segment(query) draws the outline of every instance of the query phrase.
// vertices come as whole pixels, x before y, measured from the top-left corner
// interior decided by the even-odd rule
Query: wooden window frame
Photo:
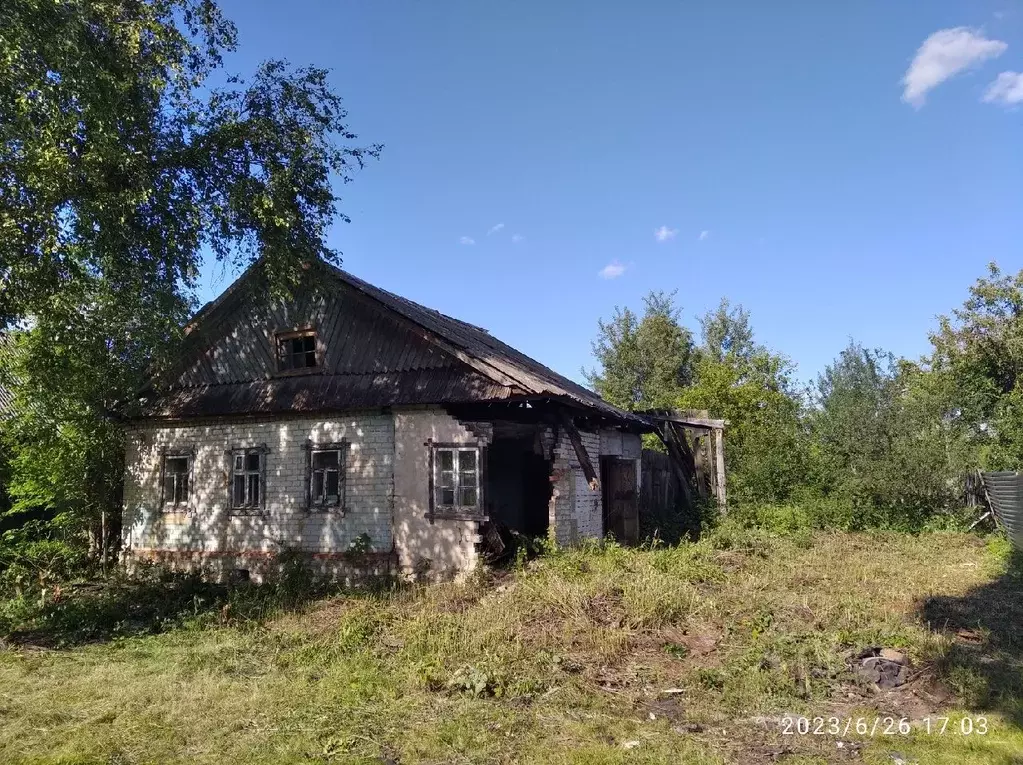
[[[305,445],[306,453],[306,506],[307,512],[331,513],[344,515],[346,508],[346,496],[350,443],[343,439],[335,442],[317,442],[307,441]],[[339,452],[339,491],[337,504],[329,504],[315,501],[312,491],[313,477],[313,458],[316,453],[329,452]]]
[[[160,512],[189,512],[192,508],[192,500],[194,488],[194,466],[195,450],[193,446],[186,449],[162,449],[160,453]],[[187,459],[187,471],[188,491],[184,502],[168,502],[166,496],[166,464],[168,459],[183,459]]]
[[[275,365],[275,374],[279,376],[287,376],[323,373],[324,348],[315,325],[304,325],[299,327],[275,330],[273,334],[273,345],[272,349]],[[281,343],[294,339],[309,336],[313,337],[316,365],[312,367],[286,368],[282,367],[283,356],[281,352]]]
[[[427,441],[426,445],[429,449],[429,508],[426,516],[432,522],[437,519],[446,520],[464,520],[485,521],[489,519],[484,512],[485,461],[486,451],[484,444],[477,442],[452,443]],[[467,507],[458,505],[440,505],[437,501],[437,473],[438,467],[437,452],[448,451],[474,451],[476,455],[476,506],[474,510],[460,509]],[[456,470],[454,475],[459,476],[461,471]],[[456,482],[456,498],[459,487]]]
[[[236,516],[259,515],[265,512],[267,483],[266,479],[267,463],[267,456],[270,452],[266,444],[253,446],[234,446],[226,452],[230,462],[228,473],[228,491],[227,504],[230,514]],[[238,455],[247,456],[258,452],[260,456],[259,481],[259,504],[252,505],[236,506],[235,501],[234,488],[236,473],[236,459]],[[255,471],[243,470],[241,474],[250,475]],[[246,492],[248,485],[246,481]]]

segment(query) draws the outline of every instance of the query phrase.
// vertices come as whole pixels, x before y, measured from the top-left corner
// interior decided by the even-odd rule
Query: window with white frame
[[[266,449],[262,447],[237,449],[232,450],[231,509],[242,511],[253,511],[262,508],[265,502],[265,473]]]
[[[438,514],[468,514],[480,512],[480,486],[479,449],[475,447],[451,446],[434,446],[432,454],[433,476],[432,512]]]
[[[192,456],[188,453],[165,453],[163,457],[162,472],[162,505],[168,509],[177,509],[186,508],[188,504],[191,480]]]
[[[309,449],[309,508],[319,510],[344,509],[345,474],[347,451],[347,442],[324,444],[310,444]]]

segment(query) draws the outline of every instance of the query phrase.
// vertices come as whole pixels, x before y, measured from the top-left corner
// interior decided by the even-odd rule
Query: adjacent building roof
[[[175,418],[296,411],[338,410],[393,405],[463,403],[553,398],[606,419],[638,427],[648,427],[646,419],[613,406],[599,396],[477,327],[375,286],[343,270],[321,263],[311,266],[303,286],[290,305],[269,306],[260,287],[258,263],[191,319],[181,361],[172,377],[157,386],[145,405],[144,416]],[[324,348],[324,363],[312,373],[286,377],[276,373],[274,332],[302,325],[315,326]]]

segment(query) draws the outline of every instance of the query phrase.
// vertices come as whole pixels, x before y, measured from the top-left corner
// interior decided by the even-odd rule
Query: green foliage
[[[939,330],[932,334],[933,353],[917,363],[851,342],[805,392],[796,385],[792,362],[756,341],[749,312],[724,300],[700,319],[701,343],[685,354],[687,375],[654,375],[640,343],[640,329],[651,314],[664,319],[660,326],[679,321],[669,302],[647,298],[648,311],[642,323],[627,309],[617,311],[611,323],[601,325],[594,352],[602,367],[588,375],[593,386],[613,402],[629,408],[652,405],[706,411],[729,422],[726,432],[726,465],[730,505],[750,522],[784,530],[815,528],[920,530],[962,528],[968,515],[963,509],[966,474],[979,469],[1020,469],[1023,464],[1023,271],[1010,277],[991,264],[988,277],[977,280],[962,307],[939,321]],[[672,336],[690,337],[682,327],[675,328]],[[680,356],[665,349],[663,358],[679,360]],[[647,526],[660,527],[659,519],[648,519]]]
[[[749,312],[742,305],[732,306],[727,298],[722,298],[717,308],[704,314],[700,319],[702,339],[701,353],[715,361],[722,363],[728,356],[748,360],[765,349],[755,343]]]
[[[681,392],[676,400],[677,408],[707,410],[716,417],[728,420],[726,455],[730,495],[736,502],[784,500],[803,477],[805,459],[801,420],[801,401],[791,391],[791,367],[785,359],[765,351],[759,351],[748,359],[729,354],[720,362],[708,354],[702,357],[697,368],[697,383]]]
[[[308,261],[341,259],[323,243],[328,226],[342,214],[333,184],[350,181],[366,159],[379,156],[380,146],[356,146],[340,97],[330,89],[325,71],[267,60],[248,80],[220,73],[222,55],[235,49],[236,31],[211,0],[70,1],[57,3],[11,0],[0,7],[0,100],[5,109],[0,130],[0,332],[13,333],[11,353],[0,353],[0,378],[17,392],[14,419],[2,429],[3,447],[11,453],[9,489],[16,513],[43,509],[67,538],[105,550],[105,535],[116,539],[116,522],[101,535],[105,514],[116,507],[123,446],[115,418],[147,378],[163,370],[192,308],[204,253],[235,269],[258,260],[270,295],[286,295]]]
[[[8,548],[8,556],[14,550],[19,557],[9,563],[0,579],[0,637],[26,633],[47,644],[70,645],[127,636],[159,633],[172,628],[227,623],[256,623],[278,614],[301,609],[310,599],[330,591],[330,585],[314,579],[301,552],[286,549],[279,553],[263,583],[243,582],[231,586],[215,583],[200,573],[176,574],[156,566],[141,566],[131,577],[119,569],[103,579],[82,577],[88,571],[81,560],[68,559],[69,546],[40,542]]]
[[[364,532],[353,539],[349,547],[349,552],[356,555],[362,555],[372,552],[373,546],[372,539],[368,533]]]
[[[599,337],[591,346],[600,366],[599,370],[583,371],[589,382],[605,399],[624,409],[635,410],[670,407],[679,389],[690,383],[693,375],[694,349],[692,335],[679,321],[680,310],[675,304],[675,293],[651,292],[644,298],[645,310],[641,320],[629,309],[616,309],[611,322],[599,321]]]

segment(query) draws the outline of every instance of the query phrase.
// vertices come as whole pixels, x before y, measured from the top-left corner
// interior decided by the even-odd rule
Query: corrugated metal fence
[[[1017,548],[1023,549],[1023,475],[1009,471],[985,472],[983,476],[984,484],[991,508]]]

